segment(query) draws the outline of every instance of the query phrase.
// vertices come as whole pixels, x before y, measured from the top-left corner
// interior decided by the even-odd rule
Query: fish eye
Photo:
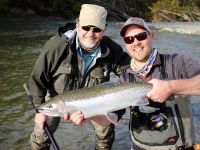
[[[54,107],[50,104],[46,107],[48,108],[52,108]]]

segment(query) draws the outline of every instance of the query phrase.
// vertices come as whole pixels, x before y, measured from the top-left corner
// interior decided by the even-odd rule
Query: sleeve
[[[119,56],[118,58],[120,59],[117,59],[117,61],[116,65],[114,69],[114,73],[119,76],[120,75],[122,74],[124,70],[130,66],[130,57],[128,53],[124,52],[120,55]]]
[[[33,99],[36,104],[41,103],[43,103],[45,101],[44,98],[46,94],[49,81],[50,80],[49,75],[48,63],[47,58],[45,53],[41,53],[36,61],[36,62],[33,69],[28,83],[30,92],[33,97]]]
[[[176,54],[174,55],[173,55],[172,59],[172,63],[173,73],[176,79],[185,79],[193,77],[200,74],[200,62],[198,60],[190,58],[190,57],[184,55],[180,55]]]
[[[67,46],[67,42],[62,39],[59,37],[53,37],[55,38],[51,38],[45,45],[42,51],[37,59],[33,69],[28,83],[30,92],[33,97],[33,99],[36,104],[45,102],[45,97],[48,89],[49,90],[51,87],[52,83],[52,76],[53,72],[55,72],[58,66],[62,60],[64,56],[65,50],[68,49]]]
[[[112,40],[110,39],[108,39],[108,45],[111,52],[112,58],[113,60],[112,65],[114,74],[118,76],[121,74],[122,74],[123,70],[130,66],[130,62],[131,58],[127,52],[123,51],[122,47],[118,44]]]

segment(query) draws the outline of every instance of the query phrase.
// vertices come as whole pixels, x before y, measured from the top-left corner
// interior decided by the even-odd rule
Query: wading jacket
[[[36,62],[30,77],[29,84],[29,88],[32,95],[36,104],[45,102],[45,97],[47,93],[51,97],[64,92],[67,91],[82,88],[95,86],[96,85],[110,80],[110,76],[111,72],[117,75],[123,72],[121,71],[130,65],[130,58],[128,54],[116,43],[108,37],[104,36],[100,42],[101,52],[101,57],[96,60],[85,75],[83,77],[83,70],[84,62],[82,58],[77,56],[76,45],[76,30],[70,30],[66,32],[66,29],[60,28],[59,30],[59,34],[49,40],[45,45],[43,49]],[[66,33],[65,35],[62,33]]]
[[[150,104],[148,106],[136,107],[132,107],[130,112],[130,132],[133,143],[133,149],[140,150],[146,149],[147,150],[170,150],[183,149],[192,146],[193,142],[193,129],[191,125],[192,121],[188,98],[183,96],[181,97],[173,96],[164,103],[157,103],[150,100]],[[155,62],[151,70],[145,79],[137,73],[133,72],[131,68],[127,68],[124,72],[120,77],[120,83],[136,82],[147,82],[153,78],[156,78],[164,80],[185,79],[193,77],[200,74],[200,63],[192,59],[182,55],[174,54],[171,55],[167,54],[158,54]]]

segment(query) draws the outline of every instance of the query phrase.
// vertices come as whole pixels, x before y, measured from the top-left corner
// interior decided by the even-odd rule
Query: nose
[[[91,30],[89,31],[87,31],[86,36],[89,37],[94,37],[95,35],[95,33]]]
[[[91,30],[90,29],[87,33],[87,35],[93,36],[95,33]]]
[[[137,43],[136,44],[140,42],[137,38],[135,38],[133,43]]]
[[[137,39],[137,38],[134,38],[134,42],[131,44],[136,45],[137,45],[141,42],[138,40]]]

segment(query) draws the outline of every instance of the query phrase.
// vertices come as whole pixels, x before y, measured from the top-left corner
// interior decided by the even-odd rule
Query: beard
[[[84,40],[80,41],[79,39],[79,43],[82,48],[86,50],[94,50],[95,49],[99,46],[100,42],[101,41],[94,41],[96,40],[90,41]]]

